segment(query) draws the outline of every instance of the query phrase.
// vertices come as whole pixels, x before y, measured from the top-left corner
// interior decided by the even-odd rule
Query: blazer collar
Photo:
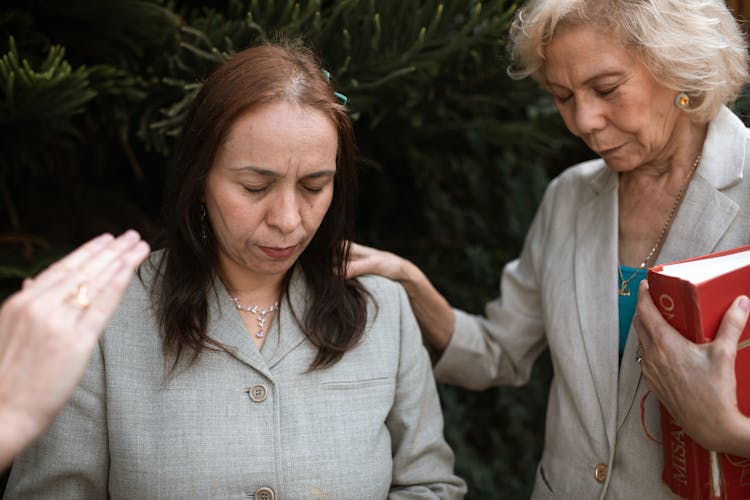
[[[214,281],[213,292],[208,292],[209,311],[208,336],[227,347],[229,354],[246,364],[251,366],[270,378],[272,368],[290,351],[306,339],[292,313],[293,308],[299,318],[304,318],[307,290],[304,275],[299,267],[295,267],[290,282],[289,293],[280,300],[279,312],[268,332],[262,351],[258,350],[244,324],[224,284],[217,276]]]
[[[722,190],[732,186],[742,180],[747,148],[747,131],[741,120],[724,105],[714,120],[709,123],[707,135],[702,154],[702,161],[697,173],[715,189]]]
[[[296,266],[291,277],[288,293],[280,302],[279,316],[276,325],[275,334],[267,339],[263,349],[263,355],[271,368],[279,362],[291,351],[307,339],[300,326],[300,322],[304,320],[309,299],[309,292],[301,266]]]
[[[746,129],[740,119],[724,106],[715,119],[710,123],[702,154],[702,159],[688,188],[661,251],[656,260],[659,264],[701,255],[714,251],[739,211],[739,206],[722,191],[742,181],[747,146]]]

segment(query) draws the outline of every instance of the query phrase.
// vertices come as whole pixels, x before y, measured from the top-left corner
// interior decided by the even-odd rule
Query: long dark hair
[[[192,104],[175,151],[165,194],[165,251],[158,265],[158,278],[152,295],[160,325],[165,353],[174,355],[174,369],[184,351],[191,353],[193,363],[203,349],[222,349],[226,348],[207,336],[208,294],[212,291],[216,270],[216,245],[207,219],[202,212],[201,197],[209,170],[234,121],[241,115],[262,104],[275,101],[285,101],[306,106],[322,112],[335,123],[339,139],[332,202],[317,232],[298,260],[311,293],[304,317],[300,319],[296,311],[292,311],[306,337],[319,349],[310,369],[331,366],[359,341],[366,326],[368,293],[355,281],[345,279],[345,268],[349,255],[349,241],[353,238],[357,190],[356,153],[353,130],[346,109],[337,99],[314,54],[297,41],[281,40],[241,51],[216,67],[207,78]],[[282,281],[283,292],[288,298],[291,269]]]

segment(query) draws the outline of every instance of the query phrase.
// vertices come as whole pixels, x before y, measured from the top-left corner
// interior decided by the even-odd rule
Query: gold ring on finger
[[[78,284],[74,290],[70,293],[67,299],[68,303],[81,310],[85,310],[89,307],[91,302],[88,293],[88,287],[86,282],[81,282],[83,283]]]

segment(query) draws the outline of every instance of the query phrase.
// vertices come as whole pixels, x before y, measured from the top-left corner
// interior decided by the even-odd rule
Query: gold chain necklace
[[[618,270],[621,283],[618,293],[622,296],[630,296],[630,291],[627,287],[630,282],[636,277],[641,270],[645,268],[650,261],[652,257],[661,244],[669,228],[678,209],[685,191],[703,155],[699,154],[690,170],[679,191],[676,197],[665,224],[662,228],[655,244],[645,258],[640,264],[629,278],[625,280],[622,270],[622,266],[618,265]]]

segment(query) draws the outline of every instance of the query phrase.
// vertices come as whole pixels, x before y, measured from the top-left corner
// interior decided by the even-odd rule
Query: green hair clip
[[[342,105],[346,105],[348,102],[348,97],[345,95],[341,93],[337,92],[334,91],[334,95],[339,101]],[[331,82],[331,75],[327,70],[323,69],[322,68],[322,72],[326,81],[329,83]]]

